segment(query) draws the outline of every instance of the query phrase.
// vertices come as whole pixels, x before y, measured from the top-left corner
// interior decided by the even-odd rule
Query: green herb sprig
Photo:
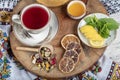
[[[119,28],[119,23],[117,23],[114,19],[110,18],[101,18],[99,19],[95,16],[91,16],[93,17],[88,17],[84,19],[86,21],[87,25],[91,25],[92,26],[96,29],[97,29],[98,33],[104,38],[108,38],[110,35],[110,31],[115,30]]]

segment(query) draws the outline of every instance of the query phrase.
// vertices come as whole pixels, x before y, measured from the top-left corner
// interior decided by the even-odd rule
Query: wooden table
[[[10,37],[11,46],[13,53],[18,60],[26,69],[40,76],[50,78],[60,78],[72,76],[80,73],[83,71],[84,71],[94,64],[102,55],[105,49],[105,48],[98,49],[92,48],[91,48],[87,46],[82,43],[81,42],[83,50],[84,51],[80,57],[80,60],[75,69],[75,70],[68,74],[63,74],[59,69],[58,71],[58,66],[50,72],[48,73],[44,71],[40,71],[38,67],[37,67],[33,64],[31,62],[31,56],[33,53],[22,51],[17,51],[15,48],[18,46],[26,46],[22,44],[15,38],[15,37],[13,33],[14,32],[11,32]],[[66,11],[66,5],[64,5],[60,7],[50,8],[57,16],[59,21],[59,30],[56,36],[55,37],[50,43],[51,44],[54,46],[55,50],[55,54],[57,54],[57,60],[58,64],[65,50],[62,48],[60,42],[63,36],[70,33],[77,35],[77,26],[80,20],[74,20],[68,17],[65,11]],[[95,12],[99,12],[107,14],[107,13],[105,9],[101,3],[97,0],[88,0],[86,7],[87,5],[87,14],[93,13]],[[13,13],[17,13],[24,7],[29,4],[34,3],[34,1],[30,0],[22,0],[15,8]]]

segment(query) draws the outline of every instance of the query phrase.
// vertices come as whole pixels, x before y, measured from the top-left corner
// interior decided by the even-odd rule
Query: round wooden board
[[[71,73],[65,74],[61,72],[58,68],[58,65],[59,61],[64,53],[65,51],[61,46],[60,42],[63,36],[70,33],[77,35],[77,26],[80,20],[74,20],[68,17],[65,11],[66,11],[66,5],[63,6],[55,8],[51,8],[51,10],[55,13],[58,18],[59,22],[59,30],[56,36],[55,37],[55,38],[49,43],[53,45],[55,50],[54,52],[57,56],[57,67],[48,73],[44,71],[40,71],[40,69],[33,64],[31,62],[31,55],[35,53],[33,53],[24,51],[17,51],[15,48],[18,46],[26,46],[22,44],[16,39],[16,38],[13,33],[12,31],[10,35],[10,40],[11,46],[13,53],[15,56],[26,69],[40,76],[50,78],[60,78],[72,76],[82,72],[83,71],[84,71],[94,64],[102,55],[105,49],[105,48],[98,49],[92,48],[89,47],[83,44],[80,46],[83,48],[82,51],[79,62],[75,68]],[[107,14],[105,13],[107,13],[105,9],[101,3],[97,0],[88,0],[87,5],[87,11],[88,15],[90,13],[99,12]],[[23,0],[17,5],[19,6],[16,6],[13,13],[18,13],[20,10],[21,9],[25,6],[29,4],[33,3],[33,1],[29,0]],[[31,1],[31,3],[29,2]]]

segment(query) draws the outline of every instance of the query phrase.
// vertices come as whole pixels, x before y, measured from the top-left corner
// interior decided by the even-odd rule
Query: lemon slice
[[[103,36],[102,38],[100,35],[94,27],[90,25],[86,25],[82,27],[81,26],[80,30],[87,39],[94,40],[103,40]]]
[[[104,40],[89,40],[91,46],[96,47],[94,48],[99,48],[103,47],[104,43]]]

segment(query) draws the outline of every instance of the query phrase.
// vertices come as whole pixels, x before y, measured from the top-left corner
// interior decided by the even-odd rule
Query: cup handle
[[[21,24],[20,17],[18,14],[14,14],[12,17],[12,21],[18,24]]]

